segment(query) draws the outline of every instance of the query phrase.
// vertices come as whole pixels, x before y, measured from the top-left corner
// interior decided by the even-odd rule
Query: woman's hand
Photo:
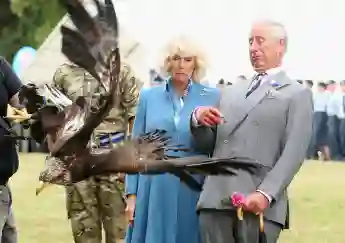
[[[133,225],[134,221],[134,215],[136,203],[136,195],[128,195],[126,202],[126,207],[125,212],[128,223],[128,224]]]

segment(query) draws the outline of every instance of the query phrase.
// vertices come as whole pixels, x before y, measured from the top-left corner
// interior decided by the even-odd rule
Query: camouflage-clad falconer
[[[73,236],[76,243],[102,243],[102,225],[105,232],[106,243],[114,243],[119,239],[124,239],[125,227],[124,208],[121,190],[118,180],[118,175],[113,174],[94,177],[66,188],[68,217],[71,221]],[[120,75],[122,95],[122,99],[118,106],[113,108],[108,116],[95,132],[95,141],[98,146],[102,147],[115,146],[124,140],[128,129],[131,131],[139,95],[139,91],[137,85],[139,82],[134,76],[131,68],[127,65],[122,65]],[[98,86],[98,82],[82,68],[69,63],[66,63],[59,67],[55,74],[53,79],[56,86],[74,101],[80,95],[87,96],[91,89],[91,102],[94,102],[102,88]]]

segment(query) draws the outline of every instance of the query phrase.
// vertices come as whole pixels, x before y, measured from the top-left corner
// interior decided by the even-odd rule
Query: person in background
[[[345,80],[344,80],[340,82],[341,96],[340,94],[342,104],[339,110],[338,116],[339,120],[339,124],[340,150],[341,153],[343,158],[345,158]]]
[[[236,82],[235,80],[236,84],[237,82],[241,82],[247,80],[246,76],[244,75],[240,75],[236,78]],[[232,83],[231,84],[232,86]],[[227,85],[228,87],[228,84]]]
[[[313,88],[314,82],[311,80],[305,80],[305,83],[306,87],[310,88],[311,90]]]
[[[323,82],[319,82],[317,85],[317,90],[313,94],[314,111],[313,120],[313,132],[309,149],[308,148],[307,159],[318,159],[318,152],[320,152],[322,156],[322,159],[326,160],[330,160],[330,153],[329,149],[327,145],[327,133],[328,135],[327,119],[328,117],[326,112],[327,106],[328,101],[330,97],[330,93],[327,89],[327,85]]]
[[[239,75],[237,79],[238,81],[242,81],[247,80],[246,76],[244,75]]]
[[[0,136],[1,140],[0,149],[0,241],[4,243],[17,243],[18,241],[17,234],[12,207],[12,195],[8,183],[11,177],[17,172],[19,165],[19,160],[16,148],[16,142],[12,140],[5,140],[4,136],[9,134],[10,122],[5,118],[7,115],[8,105],[9,105],[17,109],[23,109],[19,102],[18,93],[22,85],[20,80],[15,73],[10,65],[5,59],[6,58],[0,56],[0,113],[2,121],[0,125]]]
[[[134,137],[159,129],[166,130],[168,135],[172,137],[171,144],[179,144],[187,148],[193,148],[192,137],[189,130],[190,116],[193,109],[198,106],[216,105],[221,93],[216,89],[199,84],[206,72],[205,59],[204,55],[194,42],[185,37],[180,37],[170,43],[167,48],[167,52],[164,56],[163,71],[167,73],[167,78],[164,85],[154,87],[141,92],[133,132]],[[127,206],[126,210],[129,220],[129,226],[126,237],[126,243],[200,243],[199,227],[196,206],[200,193],[192,190],[175,177],[169,174],[155,175],[126,175],[125,188],[127,199]],[[168,155],[176,157],[182,157],[195,154],[194,149],[190,152],[169,152]],[[203,177],[196,174],[195,179],[202,183]]]
[[[330,149],[331,160],[340,160],[342,156],[341,155],[340,150],[339,127],[339,120],[338,116],[337,116],[342,106],[341,94],[337,91],[338,86],[336,82],[332,80],[327,84],[327,89],[330,93],[330,97],[328,100],[327,106],[326,110],[328,118],[327,117],[328,136],[327,134],[328,140],[328,146]]]
[[[102,229],[104,229],[106,243],[116,243],[120,239],[124,239],[126,226],[124,225],[125,219],[125,215],[123,211],[123,196],[121,192],[121,188],[120,179],[118,174],[112,174],[108,175],[101,175],[93,177],[70,186],[66,187],[66,199],[68,218],[70,219],[72,231],[75,243],[102,243]],[[136,106],[138,101],[139,93],[137,86],[138,82],[131,69],[128,65],[123,64],[120,73],[120,85],[123,92],[121,101],[117,107],[113,107],[109,114],[95,131],[92,141],[97,147],[104,147],[106,148],[116,146],[125,140],[128,134],[131,130],[134,119]],[[72,100],[76,100],[77,96],[85,96],[89,102],[94,105],[99,95],[102,91],[97,80],[94,78],[82,68],[70,63],[65,63],[58,68],[54,75],[53,80],[54,84]],[[107,78],[108,74],[104,73],[102,78]]]
[[[221,78],[217,84],[216,87],[220,89],[224,88],[225,86],[225,82],[223,78]]]
[[[228,83],[227,81],[227,86],[229,86],[233,85],[233,83],[229,81]]]
[[[161,83],[165,80],[159,75],[159,73],[153,69],[151,69],[150,72],[150,81],[153,82]]]

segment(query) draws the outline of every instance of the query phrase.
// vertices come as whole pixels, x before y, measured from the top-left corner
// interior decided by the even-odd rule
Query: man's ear
[[[282,48],[284,54],[287,50],[287,44],[286,39],[281,39],[280,38],[279,43]]]

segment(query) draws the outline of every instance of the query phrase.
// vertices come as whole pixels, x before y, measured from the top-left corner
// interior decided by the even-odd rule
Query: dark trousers
[[[327,145],[328,137],[327,139],[328,133],[328,127],[327,123],[328,117],[326,113],[327,112],[315,112],[313,118],[313,127],[311,140],[309,146],[307,153],[307,157],[311,159],[313,159],[317,158],[317,151],[323,146]]]
[[[234,229],[235,231],[236,223],[237,219],[235,214],[231,212],[213,210],[211,211],[200,211],[199,221],[200,225],[200,229],[202,238],[202,243],[236,243]],[[246,235],[248,240],[249,241],[245,243],[257,243],[259,234],[258,225],[255,220],[259,220],[257,216],[249,216],[245,218],[248,229]],[[282,230],[282,225],[269,221],[265,221],[265,231],[267,239],[267,243],[276,243]]]
[[[327,126],[328,128],[328,145],[330,149],[331,157],[332,160],[340,160],[342,157],[340,147],[340,137],[339,133],[340,127],[340,121],[338,117],[336,116],[328,116]]]
[[[12,199],[10,190],[8,186],[0,186],[0,226],[1,228],[0,233],[1,243],[17,243],[17,233],[15,225],[14,218],[11,206],[12,204]]]
[[[339,124],[340,122],[339,129],[340,144],[339,148],[340,146],[340,151],[344,159],[345,155],[345,119],[340,119]]]

